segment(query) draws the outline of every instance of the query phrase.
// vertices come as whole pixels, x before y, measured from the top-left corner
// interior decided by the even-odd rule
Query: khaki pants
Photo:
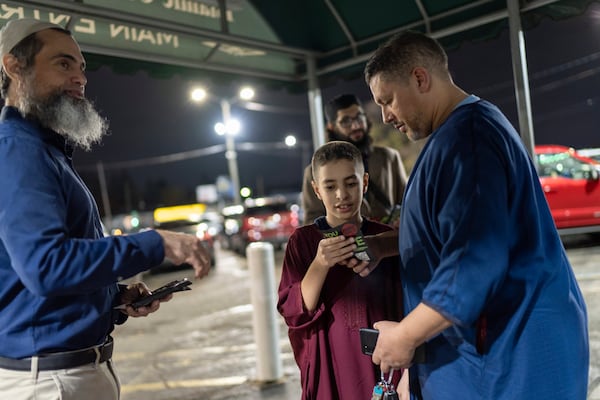
[[[2,399],[19,400],[79,400],[83,399],[106,400],[118,400],[120,396],[120,384],[111,360],[100,364],[89,364],[70,369],[46,371],[16,371],[4,369],[0,369],[0,391]]]

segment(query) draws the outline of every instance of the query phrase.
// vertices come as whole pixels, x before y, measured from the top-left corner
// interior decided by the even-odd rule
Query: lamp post
[[[239,174],[239,170],[237,162],[237,154],[234,136],[239,133],[241,127],[240,122],[231,117],[231,104],[239,99],[247,101],[254,97],[254,90],[249,87],[243,87],[240,91],[237,97],[229,99],[220,99],[219,101],[221,112],[222,122],[217,123],[214,128],[217,135],[225,135],[226,149],[226,158],[228,162],[228,168],[232,186],[234,203],[239,204],[241,203]],[[194,88],[191,94],[191,100],[198,102],[204,102],[208,96],[208,92],[203,88]]]
[[[240,190],[239,171],[237,160],[237,152],[235,146],[235,142],[234,135],[239,132],[239,124],[234,123],[231,117],[231,103],[226,99],[222,99],[220,102],[221,111],[224,128],[224,130],[220,130],[216,125],[215,130],[219,134],[225,135],[226,147],[226,152],[225,156],[228,162],[229,175],[232,183],[233,199],[236,204],[241,204]]]

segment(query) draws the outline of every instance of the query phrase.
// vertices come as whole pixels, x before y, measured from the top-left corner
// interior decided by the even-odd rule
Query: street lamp
[[[310,142],[302,141],[298,141],[295,135],[290,133],[285,137],[284,141],[285,145],[289,148],[294,148],[300,145],[301,149],[301,155],[302,167],[303,169],[310,164],[311,160],[310,150],[311,144]]]
[[[235,119],[231,117],[231,107],[232,103],[241,100],[247,101],[253,99],[255,92],[251,87],[244,87],[239,90],[238,96],[228,99],[220,99],[219,102],[221,110],[222,121],[216,124],[214,128],[217,135],[224,135],[226,140],[226,158],[228,162],[229,175],[232,183],[233,195],[233,199],[236,204],[241,204],[239,173],[237,162],[237,155],[234,137],[241,129],[241,124]],[[190,95],[191,99],[196,102],[205,102],[209,96],[207,91],[204,88],[198,87],[193,89]]]
[[[297,144],[297,140],[295,136],[291,134],[285,137],[284,142],[288,147],[293,147]]]

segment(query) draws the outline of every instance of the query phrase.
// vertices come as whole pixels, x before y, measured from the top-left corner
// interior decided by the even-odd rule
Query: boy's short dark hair
[[[364,166],[361,152],[356,146],[349,142],[343,141],[331,141],[319,147],[315,152],[312,158],[311,166],[313,175],[313,179],[317,177],[317,172],[320,167],[330,162],[340,160],[346,160],[354,162],[358,166],[364,168]]]
[[[335,97],[328,102],[325,107],[325,115],[329,123],[335,123],[337,118],[337,114],[338,110],[347,108],[353,105],[357,105],[363,107],[360,101],[355,95],[349,94],[343,94]]]

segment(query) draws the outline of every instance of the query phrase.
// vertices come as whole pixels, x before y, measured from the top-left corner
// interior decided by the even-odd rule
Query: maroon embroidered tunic
[[[380,378],[377,366],[372,363],[371,357],[361,353],[359,328],[370,327],[379,320],[400,320],[402,316],[402,292],[397,258],[387,258],[368,276],[363,278],[344,266],[338,265],[331,268],[324,283],[316,310],[308,312],[303,305],[300,284],[317,251],[322,235],[316,224],[299,227],[289,239],[286,250],[279,289],[278,309],[288,325],[288,334],[295,358],[301,373],[302,399],[335,400],[363,400],[371,398],[373,387]],[[389,226],[365,219],[361,229],[365,236],[391,230]]]

